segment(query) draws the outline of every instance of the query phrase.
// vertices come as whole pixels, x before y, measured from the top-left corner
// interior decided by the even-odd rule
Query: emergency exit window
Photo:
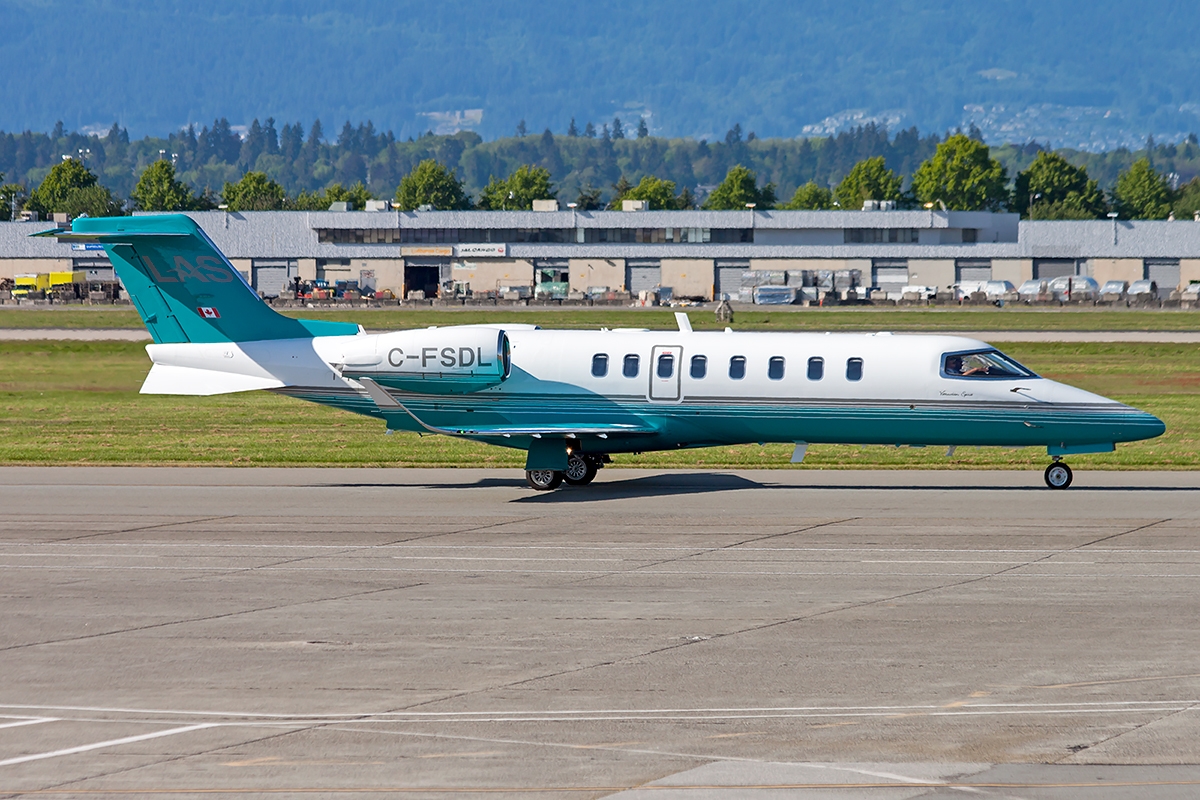
[[[659,379],[668,379],[672,377],[674,373],[674,366],[675,356],[669,353],[659,355],[656,373]]]

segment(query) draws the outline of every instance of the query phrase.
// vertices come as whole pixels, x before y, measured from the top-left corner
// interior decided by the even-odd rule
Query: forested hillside
[[[685,4],[621,0],[576,3],[464,0],[370,2],[366,0],[206,0],[0,0],[0,128],[48,130],[61,118],[72,129],[106,128],[114,119],[138,137],[226,117],[237,127],[259,120],[370,120],[406,139],[438,126],[472,128],[488,139],[511,135],[522,118],[530,130],[563,133],[572,115],[581,123],[645,116],[652,132],[667,137],[718,138],[736,122],[766,138],[834,132],[875,119],[894,129],[944,130],[977,122],[989,142],[1043,140],[1091,149],[1136,146],[1149,134],[1177,138],[1200,125],[1200,15],[1185,4],[1132,5],[1111,0],[956,0],[808,0],[798,3],[751,0],[694,0]]]

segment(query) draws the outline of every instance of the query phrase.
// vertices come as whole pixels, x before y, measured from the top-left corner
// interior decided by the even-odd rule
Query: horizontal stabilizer
[[[286,383],[274,378],[245,375],[188,367],[155,364],[151,369],[140,390],[141,394],[205,396],[284,387]]]

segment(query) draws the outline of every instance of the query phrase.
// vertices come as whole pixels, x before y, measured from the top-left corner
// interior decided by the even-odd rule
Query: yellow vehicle
[[[25,297],[31,292],[45,292],[49,287],[50,273],[43,273],[41,274],[20,274],[15,276],[14,281],[13,297]]]

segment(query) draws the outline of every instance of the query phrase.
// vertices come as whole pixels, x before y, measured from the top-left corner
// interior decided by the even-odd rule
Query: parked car
[[[956,300],[960,300],[969,299],[972,294],[985,291],[987,281],[964,281],[959,283],[954,284],[950,287],[954,292],[954,296]]]
[[[1030,301],[1036,301],[1042,296],[1047,294],[1047,281],[1036,279],[1024,281],[1018,289],[1018,294],[1021,300]]]
[[[1149,295],[1155,298],[1158,298],[1158,287],[1156,281],[1146,279],[1131,282],[1128,288],[1127,297],[1132,300],[1142,295]]]
[[[1051,280],[1048,285],[1048,290],[1055,300],[1062,301],[1095,300],[1099,298],[1100,285],[1092,278],[1085,276],[1063,276]]]
[[[1105,301],[1114,302],[1123,300],[1129,287],[1129,282],[1121,280],[1109,280],[1101,287],[1100,294],[1100,298]]]
[[[1016,292],[1016,287],[1010,281],[1004,280],[990,280],[985,283],[983,290],[986,294],[989,300],[994,300],[1005,299],[1007,295],[1010,295]]]

